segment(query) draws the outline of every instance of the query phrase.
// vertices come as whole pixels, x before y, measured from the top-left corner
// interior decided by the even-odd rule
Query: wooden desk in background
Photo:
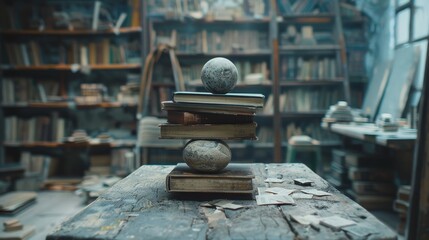
[[[343,136],[368,142],[391,148],[400,149],[411,149],[413,148],[417,138],[417,132],[412,129],[407,130],[401,129],[395,132],[383,132],[373,124],[357,124],[333,123],[331,124],[322,124],[322,127],[328,130]]]
[[[47,237],[47,239],[161,239],[333,239],[348,239],[346,232],[342,230],[336,231],[322,225],[312,226],[305,226],[291,220],[291,216],[303,216],[309,214],[315,214],[319,217],[326,217],[337,215],[356,222],[360,225],[368,226],[372,230],[364,232],[371,234],[370,239],[396,239],[396,234],[367,211],[343,195],[328,183],[302,164],[249,164],[255,175],[253,182],[255,192],[258,187],[272,187],[276,186],[291,189],[315,188],[333,194],[331,196],[308,199],[295,199],[296,205],[279,205],[257,206],[255,199],[243,200],[235,200],[233,202],[247,207],[236,210],[224,210],[226,218],[218,218],[211,216],[215,209],[199,205],[210,200],[207,196],[198,196],[170,194],[165,191],[165,177],[175,166],[146,165],[141,167],[115,185],[82,211],[70,219],[64,222],[58,230]],[[293,184],[293,179],[303,177],[313,181],[313,186],[309,187],[298,186]],[[267,177],[282,177],[285,181],[281,183],[264,183]],[[220,195],[214,199],[228,198],[228,195]]]

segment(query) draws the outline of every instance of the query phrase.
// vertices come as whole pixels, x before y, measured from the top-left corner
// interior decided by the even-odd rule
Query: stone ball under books
[[[209,173],[214,173],[218,172],[223,169],[228,165],[231,160],[231,151],[228,145],[224,141],[218,140],[190,140],[186,145],[183,151],[183,158],[186,164],[191,168],[197,171]]]
[[[230,92],[235,86],[237,82],[238,76],[238,71],[235,65],[229,60],[225,58],[220,57],[216,57],[208,61],[203,67],[201,73],[201,79],[206,90],[212,93],[217,94],[224,94]]]

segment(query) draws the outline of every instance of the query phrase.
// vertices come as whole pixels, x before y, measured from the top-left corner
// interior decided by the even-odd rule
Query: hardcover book
[[[191,169],[184,163],[180,163],[166,176],[166,188],[168,192],[193,192],[216,193],[243,193],[248,194],[253,192],[253,185],[252,180],[254,177],[251,167],[241,164],[230,164],[220,172],[215,174],[206,174],[197,172]]]
[[[256,127],[257,125],[254,121],[253,123],[239,124],[196,124],[192,125],[170,124],[160,124],[160,138],[163,139],[210,139],[233,140],[238,140],[243,139],[256,140]]]
[[[236,93],[218,94],[214,94],[207,92],[194,92],[180,91],[174,93],[173,98],[173,102],[190,103],[199,103],[222,104],[229,105],[246,106],[250,106],[258,108],[262,108],[264,104],[264,95],[260,94],[244,93]]]
[[[168,123],[175,124],[182,124],[186,125],[199,124],[232,124],[253,123],[253,115],[240,115],[224,114],[202,113],[196,113],[177,111],[167,111],[167,117]]]
[[[223,104],[215,104],[193,103],[181,103],[170,101],[163,101],[161,104],[163,110],[170,111],[178,111],[197,112],[223,114],[251,115],[255,115],[257,108],[249,106],[239,106]]]

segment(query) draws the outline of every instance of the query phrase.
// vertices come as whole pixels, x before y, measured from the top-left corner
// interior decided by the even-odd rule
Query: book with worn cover
[[[177,111],[167,111],[167,119],[168,123],[175,124],[182,124],[186,125],[199,124],[232,124],[253,123],[254,115],[241,115],[225,114],[203,113],[196,113]]]
[[[250,106],[239,106],[224,104],[217,104],[195,103],[181,103],[170,101],[163,101],[161,104],[163,110],[170,111],[177,111],[196,112],[222,114],[226,114],[249,115],[255,115],[257,108]]]
[[[160,124],[160,139],[210,139],[233,140],[244,140],[242,139],[256,140],[256,130],[257,124],[254,122],[250,123],[240,124],[196,124],[192,125],[172,124]]]
[[[198,172],[191,169],[184,163],[180,163],[166,176],[166,188],[168,192],[192,192],[215,193],[243,193],[248,194],[253,192],[253,186],[252,179],[255,177],[250,166],[242,164],[237,164],[231,163],[224,169],[218,173],[214,174],[207,174]]]
[[[218,94],[214,94],[207,92],[197,92],[179,91],[174,93],[173,98],[173,102],[186,103],[199,103],[220,104],[242,106],[250,106],[258,108],[262,108],[264,104],[264,100],[265,96],[261,94],[245,93],[236,93]]]

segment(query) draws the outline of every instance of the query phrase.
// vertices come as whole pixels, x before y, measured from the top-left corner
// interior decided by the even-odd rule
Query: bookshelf
[[[323,2],[311,1],[300,2],[291,0],[286,1],[280,0],[272,7],[279,17],[276,21],[277,38],[279,45],[278,62],[279,80],[277,96],[273,96],[273,101],[278,103],[277,117],[281,123],[281,137],[277,138],[274,144],[277,152],[275,161],[279,162],[283,161],[288,139],[294,135],[308,135],[320,141],[323,146],[331,146],[339,143],[337,137],[321,129],[320,124],[321,120],[329,106],[340,100],[350,100],[346,51],[344,41],[342,20],[338,1],[327,1]]]
[[[101,152],[108,153],[122,148],[131,150],[135,147],[136,135],[136,121],[135,117],[144,49],[145,23],[144,1],[139,0],[121,1],[104,0],[98,1],[81,1],[75,2],[57,0],[41,2],[29,3],[23,1],[0,1],[0,47],[1,111],[1,163],[20,162],[24,153],[39,154],[57,159],[61,165],[78,164],[68,155],[73,148],[75,156]],[[70,142],[69,136],[78,129],[86,131],[90,139],[83,142]],[[98,136],[105,135],[112,137],[105,141]],[[80,169],[76,173],[83,173],[90,163],[86,163],[85,169]]]
[[[258,126],[258,141],[235,145],[231,148],[247,149],[248,154],[242,154],[249,159],[263,152],[270,152],[262,156],[277,162],[284,162],[284,152],[289,137],[296,134],[307,134],[322,141],[323,146],[332,146],[339,143],[335,136],[320,128],[320,122],[329,106],[340,100],[350,100],[348,70],[347,65],[348,57],[344,39],[342,16],[340,12],[340,4],[336,1],[317,1],[271,0],[269,1],[242,1],[249,5],[241,6],[232,0],[230,5],[201,7],[197,2],[191,4],[187,1],[167,1],[149,4],[148,9],[150,49],[160,43],[171,43],[176,46],[176,53],[181,65],[187,90],[204,90],[199,79],[202,66],[210,58],[219,56],[228,58],[236,65],[240,73],[239,80],[233,91],[263,93],[266,97],[266,102],[263,110],[256,115]],[[159,95],[170,96],[174,89],[172,73],[162,69],[163,65],[169,67],[168,61],[161,60],[159,70],[154,70],[153,79],[154,96],[149,102],[165,100],[157,96],[159,90],[169,88],[168,92]],[[164,116],[158,106],[153,106],[152,116]],[[289,7],[285,6],[286,2],[290,3]],[[259,77],[254,76],[259,73]]]

